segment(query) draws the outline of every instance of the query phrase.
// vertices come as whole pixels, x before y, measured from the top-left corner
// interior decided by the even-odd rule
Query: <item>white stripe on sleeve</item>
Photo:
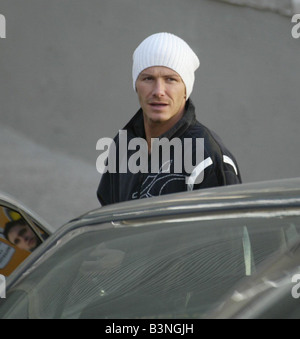
[[[232,166],[233,167],[236,174],[237,176],[238,174],[237,168],[233,160],[229,157],[225,155],[223,155],[223,161],[228,164]]]
[[[191,174],[186,180],[187,186],[188,184],[187,190],[189,191],[193,190],[193,187],[196,180],[199,175],[209,166],[213,164],[211,157],[210,157],[208,158],[207,158],[198,164],[193,170]]]

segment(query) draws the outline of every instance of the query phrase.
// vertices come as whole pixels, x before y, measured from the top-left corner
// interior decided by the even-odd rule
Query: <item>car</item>
[[[47,237],[51,235],[56,230],[39,216],[14,198],[6,193],[0,192],[0,275],[7,277],[19,266],[21,262],[31,254],[32,250],[45,241]],[[27,228],[31,234],[31,238],[26,239],[26,245],[17,244],[16,236],[10,242],[7,236],[7,230],[10,228],[9,234],[13,232],[13,229],[18,229],[20,224],[23,228]]]
[[[300,306],[299,302],[300,294],[300,243],[299,241],[292,245],[283,253],[279,253],[266,260],[260,267],[258,271],[252,276],[241,280],[228,294],[215,309],[210,311],[206,318],[221,319],[300,319]]]
[[[300,229],[300,178],[234,185],[174,194],[120,203],[93,210],[63,225],[32,253],[7,279],[5,298],[0,299],[0,318],[99,319],[196,319],[204,317],[217,307],[233,286],[244,279],[253,275],[260,265],[277,253],[285,250],[299,239]]]

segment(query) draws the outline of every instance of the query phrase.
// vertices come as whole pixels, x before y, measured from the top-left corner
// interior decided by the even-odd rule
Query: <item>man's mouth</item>
[[[153,102],[149,103],[150,106],[154,108],[162,108],[168,106],[168,104],[163,102]]]

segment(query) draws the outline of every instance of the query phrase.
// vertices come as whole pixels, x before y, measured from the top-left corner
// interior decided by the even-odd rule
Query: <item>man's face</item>
[[[17,225],[13,227],[12,227],[8,234],[8,240],[15,245],[20,248],[28,251],[32,251],[33,250],[37,247],[38,243],[38,239],[34,232],[33,232],[29,226],[25,225]]]
[[[145,122],[152,123],[160,123],[169,122],[176,123],[181,117],[184,111],[186,99],[186,93],[185,86],[179,74],[169,68],[161,66],[153,66],[142,71],[139,75],[136,82],[136,88],[140,104],[144,114]]]

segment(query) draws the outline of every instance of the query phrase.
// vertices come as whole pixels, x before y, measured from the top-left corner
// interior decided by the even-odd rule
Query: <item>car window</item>
[[[300,253],[300,242],[298,241],[288,248],[286,252],[275,255],[264,262],[260,267],[259,271],[250,278],[243,281],[234,286],[227,296],[222,301],[219,306],[204,317],[207,319],[300,319],[299,289],[300,285],[299,265]]]
[[[13,209],[4,206],[0,206],[0,275],[8,276],[28,257],[30,253],[38,247],[49,235],[39,227],[34,221],[30,219],[30,222],[23,217],[20,213]]]
[[[7,299],[1,302],[0,318],[171,318],[199,318],[219,301],[218,300],[239,280],[254,273],[257,265],[270,255],[285,248],[299,237],[300,223],[299,217],[250,217],[246,215],[238,218],[231,217],[211,220],[199,220],[193,217],[162,222],[154,221],[143,226],[131,227],[121,226],[103,230],[96,226],[85,227],[72,236],[68,235],[60,241],[60,248],[43,262],[7,294]]]
[[[9,276],[31,252],[20,248],[11,242],[7,239],[7,235],[5,231],[10,224],[17,223],[25,224],[26,222],[19,213],[14,210],[10,209],[6,207],[0,206],[0,274],[5,276]]]

